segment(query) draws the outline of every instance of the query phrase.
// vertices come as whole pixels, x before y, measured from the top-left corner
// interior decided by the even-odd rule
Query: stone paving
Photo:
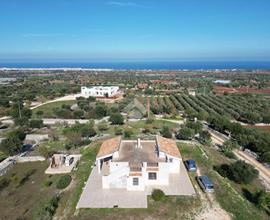
[[[153,189],[158,188],[164,191],[165,195],[182,195],[191,196],[195,195],[195,191],[183,163],[181,161],[180,170],[180,174],[170,174],[170,185],[166,186],[147,186],[145,191],[128,191],[125,189],[102,189],[102,179],[100,174],[98,174],[98,170],[96,166],[93,169],[87,181],[80,198],[76,208],[112,208],[116,207],[121,208],[147,208],[147,195],[150,195]]]

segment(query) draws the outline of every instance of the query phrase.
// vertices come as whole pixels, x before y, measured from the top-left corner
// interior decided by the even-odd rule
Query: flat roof
[[[122,141],[119,150],[119,157],[117,158],[113,158],[114,163],[115,162],[128,162],[134,164],[143,163],[141,162],[156,163],[162,160],[158,157],[156,150],[156,142],[154,141],[145,141],[141,140],[140,142],[142,147],[140,148],[137,147],[137,141],[133,140],[135,141]]]

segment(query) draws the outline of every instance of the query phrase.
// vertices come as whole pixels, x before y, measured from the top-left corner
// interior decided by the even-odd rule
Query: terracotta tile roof
[[[129,176],[142,176],[142,173],[129,173]]]
[[[101,146],[97,155],[97,159],[99,157],[102,157],[113,153],[117,151],[119,148],[121,140],[121,136],[117,136],[117,137],[110,139],[107,140],[103,142]]]
[[[165,138],[157,135],[156,137],[156,141],[160,151],[165,153],[174,157],[181,158],[181,156],[178,148],[175,141],[171,139]]]
[[[145,169],[147,170],[145,171],[159,171],[159,168],[157,167],[150,167]]]

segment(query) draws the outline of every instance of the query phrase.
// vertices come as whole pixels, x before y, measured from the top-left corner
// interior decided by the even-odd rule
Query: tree
[[[96,118],[102,118],[106,116],[108,111],[107,106],[104,104],[97,104],[95,110],[95,114]]]
[[[11,155],[15,155],[15,154],[19,153],[22,148],[22,141],[16,136],[13,136],[9,137],[3,140],[0,145],[1,150]]]
[[[229,165],[227,164],[223,164],[215,168],[221,175],[229,178],[237,183],[242,183],[247,184],[251,182],[256,178],[258,178],[259,172],[251,165],[246,163],[246,162],[238,160],[238,161],[235,162]]]
[[[270,123],[270,111],[268,111],[268,112],[263,114],[263,117],[262,122],[265,123]]]
[[[97,100],[95,99],[97,98],[90,96],[86,99],[90,102],[95,102]]]
[[[184,127],[177,133],[176,138],[178,139],[189,140],[193,138],[195,133],[194,134],[194,130],[190,128],[186,127]]]
[[[80,110],[75,110],[73,113],[73,114],[76,119],[80,119],[83,118],[84,114],[84,111]]]
[[[163,126],[162,130],[161,131],[161,135],[166,138],[172,138],[172,133],[168,126]]]
[[[152,95],[154,93],[153,89],[149,88],[146,88],[144,92],[146,95]]]
[[[202,127],[203,127],[201,123],[199,122],[195,122],[189,121],[188,123],[187,121],[186,127],[193,129],[195,133],[196,134],[202,131]]]
[[[19,129],[12,131],[7,134],[7,138],[2,141],[0,145],[0,149],[5,152],[11,155],[14,155],[20,152],[22,148],[23,142],[23,141],[25,138],[25,134],[24,130],[20,129]]]
[[[56,109],[55,112],[56,116],[60,118],[67,119],[68,119],[72,117],[72,112],[70,110],[66,109]]]
[[[264,190],[262,190],[258,191],[255,195],[255,198],[254,198],[256,206],[258,206],[260,208],[265,209],[269,207],[270,205],[270,194],[268,193]]]
[[[42,128],[43,126],[43,120],[39,119],[32,119],[34,120],[30,120],[30,127],[33,128]]]
[[[111,123],[111,124],[115,125],[119,125],[124,124],[124,120],[123,116],[119,113],[113,113],[112,115],[111,113],[110,119],[109,119]]]
[[[265,152],[265,154],[264,152],[260,158],[261,161],[266,163],[270,163],[270,152]]]
[[[199,139],[201,143],[206,145],[210,145],[212,141],[211,138],[211,134],[206,130],[202,130],[199,135]]]
[[[209,116],[209,114],[205,111],[199,111],[197,115],[198,120],[207,120]]]

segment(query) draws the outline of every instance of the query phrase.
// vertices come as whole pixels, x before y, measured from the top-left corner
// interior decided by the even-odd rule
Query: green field
[[[53,118],[55,117],[54,113],[54,109],[59,108],[64,104],[68,105],[72,105],[76,103],[76,101],[58,101],[60,102],[56,102],[45,104],[41,106],[34,109],[33,110],[33,117],[37,117],[37,114],[35,114],[39,111],[41,111],[43,112],[43,116],[41,117],[46,118]]]

